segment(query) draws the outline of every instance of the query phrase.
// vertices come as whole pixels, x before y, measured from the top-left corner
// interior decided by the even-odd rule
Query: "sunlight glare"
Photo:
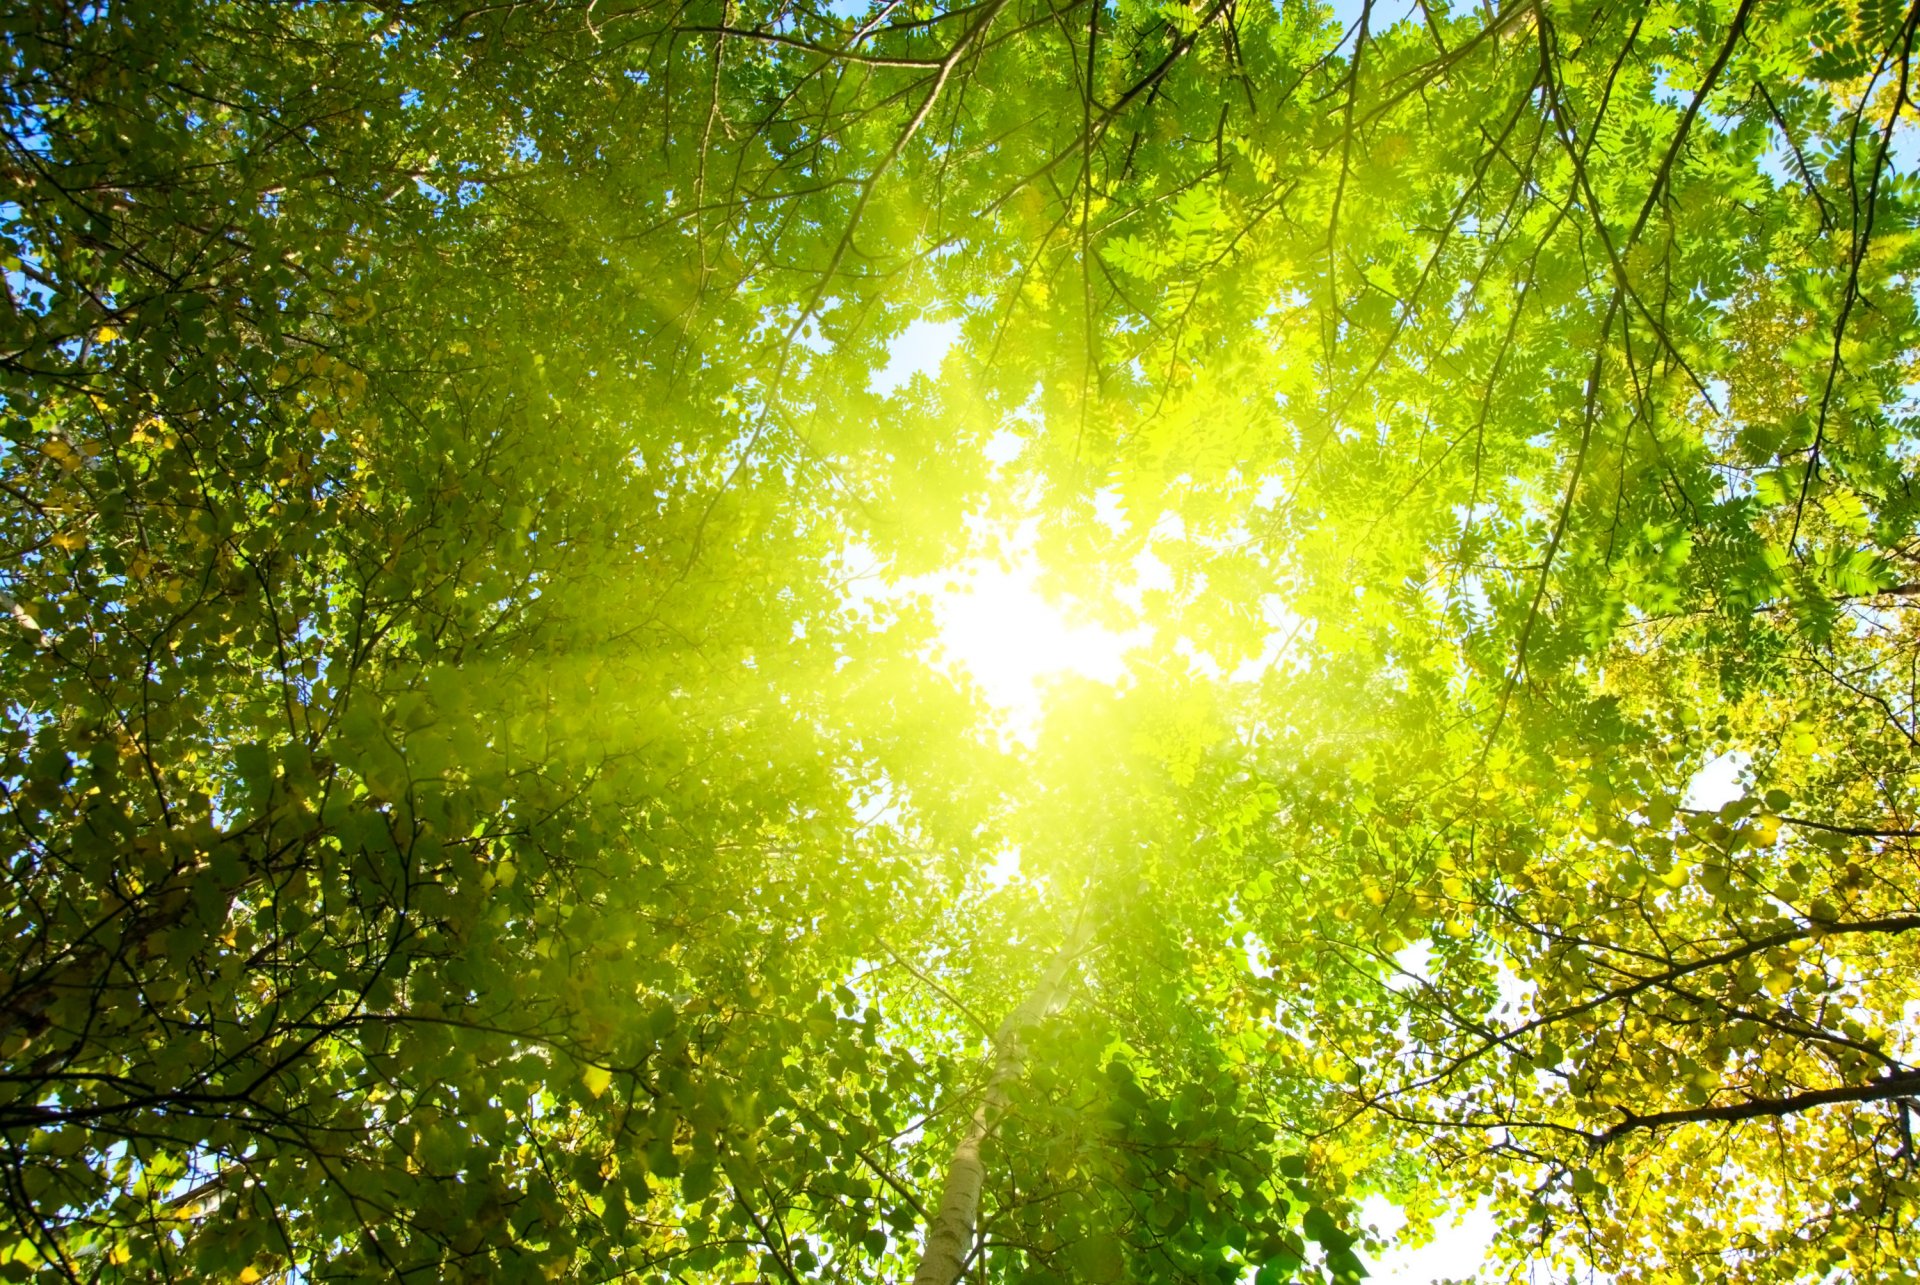
[[[942,654],[964,667],[1015,730],[1029,730],[1038,715],[1043,679],[1068,672],[1111,685],[1125,672],[1125,653],[1146,641],[1149,631],[1143,625],[1120,633],[1089,622],[1073,622],[1062,608],[1048,601],[1035,585],[1037,566],[1025,557],[1008,566],[984,561],[971,563],[947,578],[932,594]]]
[[[1485,1263],[1497,1231],[1490,1203],[1484,1200],[1469,1206],[1456,1206],[1452,1220],[1440,1219],[1430,1242],[1417,1246],[1397,1242],[1397,1234],[1407,1219],[1401,1208],[1378,1194],[1367,1197],[1361,1206],[1364,1219],[1389,1238],[1389,1247],[1374,1265],[1370,1280],[1379,1285],[1418,1285],[1472,1278]]]
[[[1706,761],[1690,780],[1682,798],[1682,807],[1706,811],[1717,810],[1746,793],[1740,778],[1751,762],[1752,754],[1734,749]]]

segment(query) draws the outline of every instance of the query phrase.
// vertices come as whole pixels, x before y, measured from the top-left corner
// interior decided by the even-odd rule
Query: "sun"
[[[941,655],[964,668],[1015,733],[1029,732],[1038,720],[1045,678],[1071,673],[1111,685],[1125,674],[1127,653],[1146,642],[1151,631],[1144,625],[1120,632],[1071,617],[1066,606],[1050,600],[1037,586],[1039,566],[1029,554],[1004,562],[974,561],[945,574],[930,591]]]

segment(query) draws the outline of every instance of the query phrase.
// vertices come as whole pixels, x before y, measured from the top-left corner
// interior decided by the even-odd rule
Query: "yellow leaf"
[[[612,1077],[611,1071],[602,1067],[590,1065],[583,1070],[581,1078],[584,1085],[595,1098],[602,1096],[610,1085]]]
[[[73,471],[82,467],[83,459],[67,442],[55,436],[41,445],[43,453],[69,471]]]

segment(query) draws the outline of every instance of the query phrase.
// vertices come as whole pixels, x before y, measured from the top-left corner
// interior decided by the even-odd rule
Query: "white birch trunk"
[[[922,1258],[912,1285],[956,1285],[971,1258],[985,1173],[981,1150],[997,1129],[1013,1085],[1025,1074],[1027,1031],[1059,1008],[1065,997],[1065,976],[1084,945],[1085,931],[1078,925],[1071,939],[1061,947],[1047,971],[1026,999],[1003,1021],[993,1039],[993,1064],[982,1098],[951,1157],[938,1206],[929,1220]]]

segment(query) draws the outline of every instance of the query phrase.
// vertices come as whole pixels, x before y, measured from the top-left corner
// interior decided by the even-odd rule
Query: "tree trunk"
[[[993,1038],[992,1068],[979,1105],[955,1148],[944,1180],[939,1204],[929,1220],[922,1258],[913,1279],[913,1285],[956,1285],[971,1258],[985,1173],[981,1150],[997,1129],[1012,1087],[1025,1072],[1027,1031],[1059,1008],[1065,998],[1067,973],[1085,946],[1084,914],[1070,939],[1062,945],[1043,976],[1021,1004],[1001,1024]]]

